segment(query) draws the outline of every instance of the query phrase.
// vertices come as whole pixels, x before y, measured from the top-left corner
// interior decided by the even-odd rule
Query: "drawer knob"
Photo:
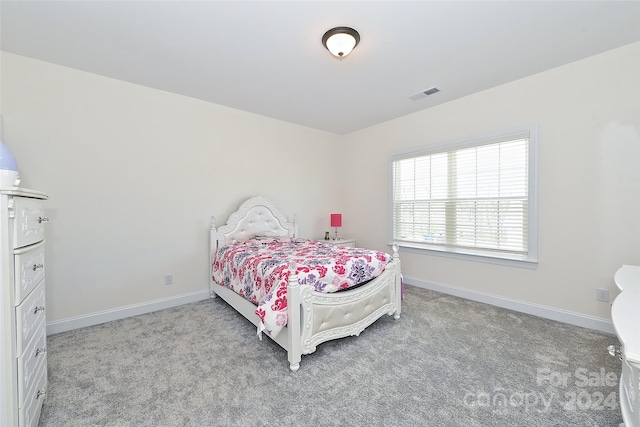
[[[622,360],[622,347],[618,347],[614,345],[609,345],[607,348],[608,351],[610,355],[614,357],[617,356]]]
[[[34,357],[38,357],[41,354],[46,353],[46,351],[47,351],[45,347],[41,348],[37,348]]]
[[[36,306],[34,310],[34,314],[36,314],[41,311],[45,311],[45,307],[43,306]]]
[[[45,223],[49,221],[49,218],[47,217],[38,217],[38,223]]]
[[[36,399],[38,399],[43,396],[45,396],[47,392],[46,393],[46,389],[42,389],[44,390],[38,390],[36,394]]]
[[[33,268],[32,266],[33,271],[36,271],[38,269],[42,269],[44,268],[44,264],[33,264]]]

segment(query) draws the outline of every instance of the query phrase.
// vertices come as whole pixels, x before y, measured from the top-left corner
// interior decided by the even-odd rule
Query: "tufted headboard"
[[[221,226],[216,229],[215,223],[215,219],[211,217],[211,245],[213,250],[221,245],[251,238],[257,236],[265,236],[274,237],[281,236],[296,237],[297,233],[297,225],[294,218],[293,223],[288,222],[286,218],[275,206],[272,202],[262,196],[257,196],[249,199],[242,203],[236,212],[232,213],[228,219],[226,225]]]

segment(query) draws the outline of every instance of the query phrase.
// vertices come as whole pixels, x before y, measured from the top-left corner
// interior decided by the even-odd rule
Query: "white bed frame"
[[[288,285],[288,324],[273,340],[287,351],[291,371],[298,371],[302,355],[313,353],[319,343],[347,336],[359,335],[364,329],[385,314],[392,315],[398,320],[401,312],[401,278],[400,261],[396,246],[394,248],[393,259],[387,266],[383,274],[365,285],[336,293],[319,293],[309,286],[299,286],[297,278],[292,276]],[[289,223],[286,218],[269,200],[259,196],[246,201],[229,218],[226,225],[216,228],[215,219],[211,217],[210,238],[210,294],[212,299],[218,295],[257,327],[261,321],[255,313],[256,306],[231,290],[214,282],[212,278],[212,262],[215,251],[221,245],[259,235],[297,237],[297,225],[295,221]]]

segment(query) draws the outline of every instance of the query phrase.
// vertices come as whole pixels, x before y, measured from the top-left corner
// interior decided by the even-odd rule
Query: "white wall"
[[[360,243],[381,249],[388,249],[389,205],[389,158],[395,151],[447,141],[536,122],[539,126],[539,264],[536,270],[508,267],[409,253],[401,253],[405,277],[417,283],[449,287],[606,319],[610,319],[610,304],[595,301],[596,288],[608,288],[612,299],[616,294],[612,276],[621,264],[640,264],[640,43],[636,43],[395,120],[346,136],[343,145],[353,163],[346,178],[351,189],[344,220]]]
[[[388,250],[389,157],[395,151],[538,122],[540,134],[539,224],[539,267],[534,271],[402,252],[404,276],[418,283],[432,284],[607,319],[611,306],[595,301],[595,287],[607,287],[615,297],[612,275],[622,263],[640,264],[640,59],[640,47],[637,43],[342,137],[320,132],[205,102],[118,81],[2,52],[2,102],[0,111],[5,121],[5,141],[17,157],[24,185],[50,194],[47,258],[48,318],[50,322],[158,299],[205,290],[208,282],[207,231],[210,214],[225,219],[244,198],[259,193],[272,199],[287,213],[298,213],[301,236],[320,237],[327,227],[329,213],[343,211],[342,236],[356,238],[359,245]],[[163,274],[174,273],[174,285],[163,286]]]
[[[208,228],[211,214],[223,222],[244,199],[257,194],[271,198],[286,214],[298,214],[301,236],[318,238],[328,228],[329,214],[340,198],[332,190],[340,178],[327,169],[337,136],[174,94],[151,89],[2,52],[2,110],[5,126],[5,140],[18,162],[24,186],[48,193],[47,212],[51,220],[47,230],[47,293],[49,322],[205,290],[208,286]],[[164,274],[173,274],[174,284],[166,287],[163,283]]]

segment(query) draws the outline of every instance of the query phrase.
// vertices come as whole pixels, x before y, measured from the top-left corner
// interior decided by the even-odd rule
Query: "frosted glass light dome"
[[[20,181],[18,170],[18,166],[15,158],[9,148],[0,140],[0,188],[14,187],[19,185]]]
[[[350,54],[353,49],[360,43],[360,35],[355,29],[348,27],[336,27],[327,31],[322,38],[322,43],[324,46],[332,55],[341,60]]]

